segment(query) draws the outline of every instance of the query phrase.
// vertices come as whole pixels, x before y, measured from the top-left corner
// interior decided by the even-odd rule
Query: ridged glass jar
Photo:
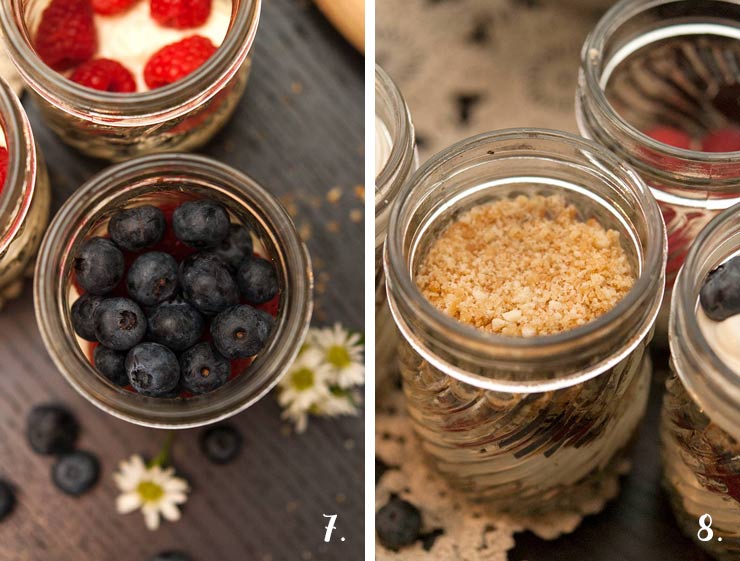
[[[45,65],[37,55],[32,45],[32,31],[37,25],[47,2],[40,0],[8,0],[0,4],[0,21],[8,52],[29,87],[47,123],[64,141],[87,155],[113,160],[122,160],[157,152],[173,152],[194,150],[212,138],[231,117],[244,91],[251,66],[251,52],[260,16],[261,0],[233,0],[230,28],[218,51],[196,71],[171,85],[146,92],[119,94],[99,91],[80,86]]]
[[[434,156],[407,182],[391,215],[385,257],[389,305],[403,338],[399,351],[405,396],[418,437],[433,466],[454,486],[473,501],[483,503],[495,511],[525,514],[576,509],[597,479],[614,475],[646,406],[651,369],[647,348],[663,295],[666,246],[664,225],[656,202],[638,175],[601,147],[565,133],[531,129],[517,129],[481,135],[462,142]],[[636,277],[635,285],[615,308],[591,323],[554,335],[522,337],[497,336],[454,320],[431,305],[418,290],[414,278],[425,252],[440,231],[461,212],[487,202],[523,194],[562,195],[579,210],[581,219],[595,218],[604,226],[618,231]]]
[[[7,179],[0,193],[0,309],[10,299],[19,296],[23,285],[23,275],[29,272],[49,220],[50,192],[48,177],[44,162],[34,142],[32,130],[20,101],[7,83],[0,78],[0,123],[8,154]]]
[[[670,293],[677,274],[694,239],[714,215],[740,201],[740,151],[712,153],[673,147],[653,139],[644,132],[659,126],[669,126],[696,137],[731,123],[728,111],[718,109],[720,92],[731,93],[737,86],[737,62],[740,58],[740,4],[732,0],[624,0],[608,11],[590,34],[583,47],[576,99],[576,116],[581,134],[605,146],[637,170],[651,188],[662,210],[668,231],[667,292],[657,327],[657,341],[666,344]],[[734,124],[740,128],[740,117],[735,106]]]
[[[417,160],[414,129],[408,107],[399,89],[389,76],[376,64],[375,83],[376,155],[375,212],[375,238],[376,350],[375,354],[376,374],[376,387],[382,389],[389,380],[393,372],[397,371],[396,352],[398,341],[398,334],[394,326],[387,304],[382,260],[383,248],[387,232],[390,210],[403,184],[417,167]]]
[[[309,255],[288,214],[276,198],[250,178],[231,168],[212,159],[193,155],[177,154],[147,156],[109,168],[79,188],[61,209],[52,222],[40,249],[34,286],[37,321],[46,347],[56,365],[67,380],[83,397],[109,414],[139,425],[172,429],[189,428],[217,422],[242,411],[266,395],[289,369],[302,346],[311,319],[313,278]],[[277,268],[280,287],[280,305],[270,340],[246,371],[213,392],[189,398],[151,398],[117,387],[96,372],[86,355],[83,341],[76,336],[71,324],[70,308],[77,296],[72,283],[74,257],[87,238],[104,233],[110,217],[120,209],[149,204],[157,206],[181,202],[193,198],[207,198],[221,202],[231,215],[233,222],[247,224]]]
[[[665,484],[680,528],[701,547],[720,560],[727,561],[740,559],[740,374],[724,364],[711,348],[698,323],[699,292],[709,272],[731,257],[740,254],[740,204],[721,213],[698,236],[677,279],[672,299],[669,338],[674,375],[667,382],[667,392],[664,399],[661,432]],[[699,539],[700,519],[705,513],[711,516],[712,539],[704,542]]]

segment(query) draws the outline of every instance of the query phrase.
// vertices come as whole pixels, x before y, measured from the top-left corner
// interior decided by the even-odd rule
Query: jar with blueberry
[[[30,124],[18,98],[5,81],[0,78],[0,177],[0,308],[10,299],[19,295],[23,286],[23,276],[32,271],[33,261],[48,223],[50,203],[50,189],[45,163],[35,144]]]
[[[403,187],[391,215],[385,257],[389,307],[403,339],[399,350],[404,396],[422,448],[437,471],[467,498],[497,512],[529,515],[540,512],[579,512],[580,506],[601,483],[616,478],[646,406],[652,367],[647,349],[663,296],[666,241],[659,208],[642,179],[601,146],[564,133],[532,129],[514,129],[474,136],[430,158]]]
[[[409,110],[398,87],[380,66],[376,65],[375,82],[376,105],[375,114],[375,171],[376,175],[375,190],[375,271],[376,305],[375,309],[376,325],[376,387],[381,387],[397,369],[396,362],[396,351],[398,336],[387,306],[382,258],[384,243],[386,238],[390,211],[401,187],[418,165],[413,124]]]
[[[51,224],[40,251],[35,282],[36,315],[43,339],[57,367],[78,392],[102,410],[131,422],[152,427],[185,428],[212,423],[240,412],[265,395],[288,369],[301,347],[310,322],[312,307],[312,276],[309,255],[285,209],[256,182],[225,165],[204,157],[178,154],[142,157],[106,170],[81,187],[63,207]]]
[[[740,84],[738,80],[737,60],[740,56],[740,5],[730,0],[695,1],[689,0],[627,0],[619,3],[602,18],[584,43],[576,99],[576,116],[581,134],[605,146],[637,170],[650,187],[660,206],[668,230],[667,293],[657,327],[657,341],[666,346],[670,296],[676,276],[696,236],[716,214],[740,201]]]
[[[113,160],[123,160],[151,153],[195,150],[215,135],[232,115],[245,89],[251,65],[252,48],[259,21],[261,0],[199,0],[173,5],[165,0],[124,0],[113,3],[73,0],[28,1],[12,0],[0,5],[0,21],[8,53],[27,84],[48,125],[67,143],[88,155]]]
[[[668,381],[662,414],[661,436],[665,483],[679,526],[702,547],[718,559],[725,560],[737,559],[740,552],[740,382],[740,204],[721,213],[698,236],[677,278],[671,306],[669,333],[673,375]],[[702,525],[711,527],[711,535],[706,529],[700,533],[700,518],[709,513]]]

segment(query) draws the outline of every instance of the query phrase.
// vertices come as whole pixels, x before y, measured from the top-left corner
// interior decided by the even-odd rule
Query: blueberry
[[[202,394],[210,392],[224,385],[228,379],[231,372],[229,361],[219,354],[209,342],[202,342],[185,351],[180,358],[181,378],[183,387],[195,394]]]
[[[101,296],[95,296],[91,294],[84,294],[75,301],[71,308],[71,320],[73,328],[80,337],[89,341],[96,341],[94,318],[95,311],[103,300]]]
[[[129,382],[138,393],[153,397],[165,397],[176,388],[180,380],[180,368],[176,355],[166,347],[157,343],[142,343],[133,348],[127,355],[125,365]]]
[[[234,279],[225,263],[217,255],[200,253],[192,255],[183,261],[180,267],[180,281],[185,299],[203,313],[209,315],[214,315],[238,303],[239,299],[238,288]]]
[[[203,453],[210,461],[216,464],[227,464],[231,462],[238,456],[242,446],[242,435],[236,428],[231,425],[225,424],[210,428],[203,432],[200,439],[200,446]]]
[[[13,511],[15,504],[15,493],[11,484],[3,479],[0,479],[0,522],[9,516]]]
[[[47,404],[34,407],[27,417],[27,438],[32,449],[39,454],[48,455],[55,455],[69,452],[74,449],[79,433],[79,426],[74,416],[62,406],[54,404]]]
[[[278,293],[279,289],[277,274],[274,266],[272,262],[255,256],[252,256],[242,263],[237,274],[237,282],[242,295],[248,302],[255,304],[261,304],[269,301]]]
[[[230,308],[218,315],[213,321],[210,329],[214,345],[221,354],[229,359],[247,358],[256,355],[264,346],[266,342],[266,335],[270,333],[265,326],[266,320],[257,310],[247,305],[241,305]]]
[[[103,301],[98,307],[95,314],[95,330],[97,340],[103,345],[111,349],[121,351],[130,349],[140,342],[144,336],[147,328],[145,315],[139,306],[131,300],[126,298],[111,298]]]
[[[263,310],[257,310],[258,318],[257,335],[260,341],[262,341],[262,348],[266,344],[274,328],[275,322],[275,318],[271,315]]]
[[[164,302],[151,312],[148,318],[148,338],[152,341],[166,346],[176,353],[184,351],[197,343],[201,338],[205,325],[203,317],[196,309],[186,302],[182,301]]]
[[[178,275],[178,263],[170,254],[159,252],[149,252],[138,257],[131,266],[127,275],[127,288],[132,298],[142,306],[153,306],[170,299],[174,296],[179,286]]]
[[[382,545],[393,551],[397,551],[404,547],[411,545],[420,537],[422,523],[420,511],[412,504],[392,494],[388,503],[377,512],[375,518],[377,534]]]
[[[96,295],[102,295],[106,294],[115,288],[123,277],[124,271],[124,258],[122,253],[114,243],[107,239],[99,237],[95,237],[85,242],[74,260],[73,265],[78,283],[86,292]]]
[[[75,496],[79,496],[90,490],[99,479],[100,466],[97,457],[90,453],[85,451],[76,451],[71,453],[61,456],[52,467],[52,479],[54,483],[60,490],[69,495]]]
[[[703,310],[710,319],[717,321],[721,321],[740,313],[740,255],[724,263],[709,273],[700,291],[700,300]]]
[[[243,261],[252,255],[253,247],[253,241],[249,230],[244,226],[236,224],[230,224],[228,237],[215,249],[211,252],[222,258],[231,269],[236,272]]]
[[[216,247],[226,239],[229,233],[230,222],[228,214],[222,205],[210,200],[204,199],[183,203],[174,211],[172,224],[176,237],[185,244],[201,249]]]
[[[95,349],[93,355],[93,360],[95,367],[99,373],[116,385],[120,387],[124,387],[129,383],[125,367],[125,363],[126,353],[106,348],[99,344]]]
[[[150,561],[194,561],[191,557],[181,552],[173,551],[166,551],[168,552],[163,552],[151,558]]]
[[[140,251],[157,243],[163,239],[166,228],[165,218],[161,210],[151,205],[137,207],[123,210],[114,215],[109,222],[108,231],[111,238],[119,247],[129,251]]]

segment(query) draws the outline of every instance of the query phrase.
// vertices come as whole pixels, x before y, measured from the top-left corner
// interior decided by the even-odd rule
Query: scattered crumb
[[[595,219],[579,220],[576,208],[559,195],[526,197],[522,195],[514,199],[506,199],[482,205],[469,210],[448,226],[432,244],[419,269],[416,281],[423,294],[439,309],[460,321],[490,332],[513,336],[529,336],[551,334],[572,329],[593,320],[612,309],[634,285],[634,276],[617,231],[604,229]]]
[[[296,81],[291,83],[291,90],[293,94],[300,95],[303,91],[303,84],[300,82]]]
[[[326,230],[331,233],[338,233],[340,230],[340,225],[338,222],[334,221],[328,221],[326,225]]]
[[[358,185],[354,187],[354,193],[357,198],[364,202],[365,198],[365,189],[364,185]]]
[[[342,196],[342,191],[340,187],[334,187],[328,191],[326,196],[328,203],[335,204],[339,202]]]
[[[305,222],[299,227],[298,232],[303,241],[308,241],[312,238],[312,228],[309,223]]]
[[[335,496],[336,503],[341,505],[345,503],[347,499],[346,495],[342,493],[340,493]]]
[[[363,220],[363,211],[359,209],[352,209],[349,214],[350,220],[354,223],[361,223]]]
[[[355,447],[355,443],[354,439],[346,439],[344,442],[344,448],[349,451],[353,450]]]
[[[296,511],[299,507],[299,502],[297,501],[291,501],[287,503],[286,508],[286,512],[291,513]]]

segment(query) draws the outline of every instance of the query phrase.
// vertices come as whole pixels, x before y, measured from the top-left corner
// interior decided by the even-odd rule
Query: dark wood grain
[[[156,533],[146,531],[140,513],[119,517],[114,509],[116,490],[110,477],[119,461],[134,453],[154,456],[165,437],[164,433],[137,427],[104,415],[75,394],[54,367],[41,342],[34,318],[30,282],[21,298],[0,313],[0,474],[17,484],[19,503],[15,514],[0,526],[0,561],[143,561],[160,550],[175,548],[191,553],[196,561],[341,561],[361,559],[363,548],[363,420],[355,419],[336,421],[312,420],[305,436],[288,435],[273,395],[233,420],[245,436],[245,446],[239,460],[224,468],[206,462],[198,447],[199,430],[179,433],[174,446],[174,464],[191,482],[194,490],[179,524],[166,524]],[[362,200],[354,191],[363,181],[363,61],[307,1],[266,0],[255,50],[254,69],[245,97],[231,123],[203,152],[246,172],[284,200],[309,243],[317,274],[317,304],[314,325],[340,321],[353,329],[363,329],[363,241]],[[33,455],[24,438],[25,415],[34,404],[51,400],[66,402],[84,426],[80,445],[102,458],[102,480],[94,491],[78,500],[61,495],[50,482],[51,459]],[[85,158],[59,143],[42,123],[34,106],[27,105],[37,138],[48,161],[52,179],[55,210],[81,184],[107,164]],[[325,514],[339,514],[333,542],[323,543]],[[332,187],[341,188],[341,199],[332,203],[325,196]]]

